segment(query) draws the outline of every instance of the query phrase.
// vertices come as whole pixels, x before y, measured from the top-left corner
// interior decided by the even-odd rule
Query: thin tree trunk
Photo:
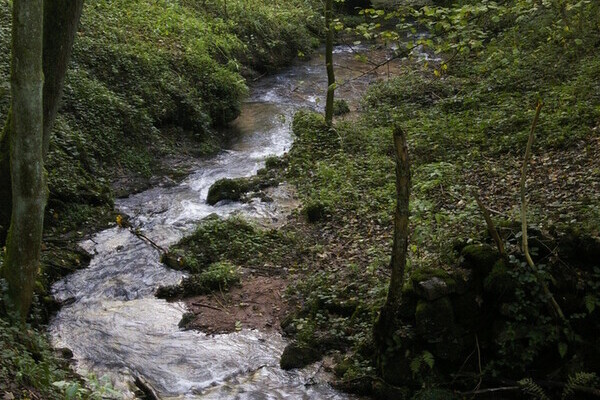
[[[326,42],[326,63],[328,83],[325,112],[325,118],[327,125],[331,126],[333,118],[334,95],[335,89],[335,78],[333,62],[333,34],[334,34],[332,26],[333,16],[333,0],[326,0],[325,5]]]
[[[391,262],[391,278],[386,301],[382,308],[374,329],[375,336],[380,353],[385,351],[386,344],[395,330],[398,320],[398,312],[402,299],[402,293],[406,264],[408,241],[409,203],[411,181],[410,166],[406,137],[402,129],[398,125],[394,129],[394,142],[396,157],[396,193],[397,199],[394,220],[394,232]]]
[[[11,77],[12,112],[10,138],[10,157],[12,185],[12,218],[6,245],[6,255],[2,273],[8,284],[8,294],[13,306],[23,320],[27,316],[32,300],[34,283],[39,268],[44,211],[47,193],[43,160],[43,0],[13,0],[12,52]]]
[[[557,315],[562,321],[567,321],[560,306],[556,301],[543,278],[540,274],[531,257],[529,252],[527,226],[527,217],[526,182],[526,177],[528,164],[531,157],[532,145],[534,140],[535,132],[542,106],[542,102],[539,102],[536,109],[536,113],[531,127],[522,168],[520,184],[521,212],[522,234],[522,249],[528,265],[533,270],[538,282],[541,286],[545,295],[549,301]]]
[[[60,105],[66,73],[70,60],[74,41],[76,36],[83,7],[84,0],[44,0],[44,33],[43,56],[44,88],[43,94],[44,112],[44,136],[43,143],[44,159],[46,159],[53,125]]]

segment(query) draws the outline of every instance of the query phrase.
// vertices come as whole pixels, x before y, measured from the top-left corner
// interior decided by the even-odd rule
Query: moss
[[[506,261],[499,258],[493,266],[491,271],[484,281],[484,290],[490,293],[494,298],[499,299],[501,298],[505,301],[513,296],[511,296],[518,284],[511,274]]]
[[[214,205],[220,201],[226,200],[235,201],[239,201],[244,193],[248,190],[248,180],[244,178],[233,179],[225,178],[217,181],[210,187],[207,198],[207,203],[210,205]]]
[[[471,269],[479,276],[487,276],[500,256],[497,250],[490,245],[482,244],[476,244],[474,245],[469,245],[463,248],[461,254],[464,260],[464,266]]]
[[[178,327],[182,329],[186,329],[189,323],[190,323],[195,320],[195,314],[191,312],[188,312],[184,313],[179,323],[178,322]]]

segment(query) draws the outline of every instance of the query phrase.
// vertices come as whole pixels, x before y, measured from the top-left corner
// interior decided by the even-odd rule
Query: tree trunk
[[[10,137],[10,164],[12,183],[12,210],[11,223],[7,240],[5,260],[2,273],[8,284],[8,294],[13,306],[23,320],[27,316],[32,300],[35,278],[39,268],[44,211],[47,194],[43,158],[43,0],[13,0],[12,52],[11,75],[12,115]]]
[[[44,33],[43,56],[44,88],[43,96],[44,116],[44,130],[43,149],[45,160],[48,150],[52,129],[60,104],[66,73],[71,56],[74,41],[76,36],[83,7],[84,0],[44,0]]]
[[[10,109],[3,129],[0,133],[0,246],[4,244],[10,221],[12,206],[12,194],[10,174],[10,155],[9,151],[10,147],[9,142],[12,116],[12,112]]]
[[[374,335],[380,356],[384,353],[391,338],[398,324],[398,312],[402,299],[402,289],[404,281],[408,242],[409,203],[411,179],[410,168],[406,137],[402,129],[397,125],[394,129],[394,142],[396,157],[396,190],[397,200],[394,219],[394,228],[393,245],[391,261],[391,278],[386,301],[380,312],[379,317],[374,328]]]
[[[325,0],[325,13],[326,35],[326,64],[328,80],[328,83],[325,112],[325,119],[328,126],[332,126],[333,114],[334,97],[335,85],[335,79],[333,61],[333,34],[334,34],[332,26],[333,16],[333,0]]]
[[[59,108],[64,81],[83,7],[84,0],[44,0],[44,9],[43,68],[45,82],[43,91],[44,115],[43,153],[45,159],[49,148],[50,138],[54,121]],[[4,131],[0,137],[0,244],[5,243],[5,236],[10,221],[12,206],[11,185],[9,161],[10,113]]]

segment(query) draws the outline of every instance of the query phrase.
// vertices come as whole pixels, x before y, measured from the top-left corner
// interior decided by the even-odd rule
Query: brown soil
[[[228,293],[213,293],[208,295],[196,296],[184,299],[189,311],[195,313],[195,319],[185,326],[189,329],[195,329],[209,334],[230,333],[242,329],[255,329],[265,332],[280,331],[280,321],[288,311],[288,307],[283,297],[287,284],[286,280],[278,276],[264,276],[248,275],[242,278],[242,286],[233,288]]]

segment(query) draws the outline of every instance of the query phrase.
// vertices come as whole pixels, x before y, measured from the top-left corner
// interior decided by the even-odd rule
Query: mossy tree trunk
[[[10,165],[12,184],[12,205],[11,222],[6,244],[6,254],[2,273],[8,284],[8,294],[13,306],[25,320],[31,304],[34,284],[40,260],[43,219],[47,194],[43,156],[43,0],[13,0],[13,9],[11,79],[11,121],[9,137],[10,147]]]
[[[45,158],[48,152],[51,134],[54,121],[59,108],[64,81],[83,7],[84,0],[44,0],[43,68],[44,76],[43,103],[44,114],[43,153]],[[0,139],[0,243],[4,243],[7,230],[10,221],[12,206],[11,184],[9,160],[10,114]]]
[[[10,173],[10,157],[9,150],[10,148],[9,141],[11,125],[12,113],[10,109],[3,129],[0,133],[0,245],[5,244],[6,235],[10,221],[12,206],[12,195]]]
[[[332,23],[333,23],[333,0],[325,0],[325,9],[326,41],[326,63],[328,83],[325,112],[325,120],[328,126],[332,126],[334,102],[335,82],[335,78],[333,62],[333,35],[334,35]]]
[[[59,108],[66,74],[72,51],[74,41],[76,36],[83,7],[84,0],[44,0],[44,34],[43,57],[44,87],[43,96],[44,118],[43,149],[45,158],[47,154],[53,125]]]
[[[398,312],[402,299],[402,289],[404,281],[408,243],[409,202],[411,179],[408,151],[405,132],[397,125],[394,129],[394,143],[396,159],[396,191],[397,199],[394,220],[394,231],[391,263],[391,278],[386,301],[380,312],[379,317],[374,328],[374,336],[380,358],[385,353],[389,343],[393,343],[393,335],[398,326]]]

